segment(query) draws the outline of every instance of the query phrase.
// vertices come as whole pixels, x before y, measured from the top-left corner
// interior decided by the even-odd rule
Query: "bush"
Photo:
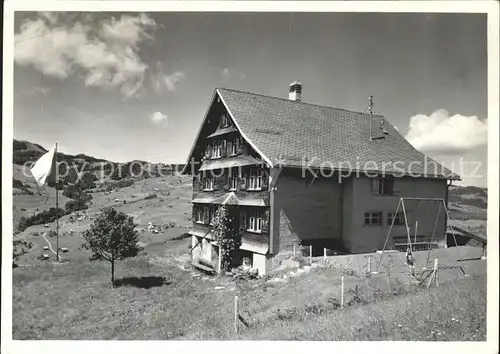
[[[157,197],[157,193],[151,193],[147,195],[144,199],[156,199]]]
[[[69,214],[73,212],[84,210],[88,208],[88,206],[83,201],[71,200],[72,201],[68,201],[65,205],[65,210],[67,214]]]
[[[34,215],[30,217],[26,218],[22,216],[19,221],[18,228],[20,231],[24,231],[27,228],[34,225],[39,225],[53,222],[54,221],[65,214],[64,210],[60,208],[56,210],[56,208],[50,208],[50,209]]]
[[[24,188],[24,184],[19,180],[15,179],[13,179],[13,188],[17,188],[22,189]]]
[[[115,188],[123,188],[131,186],[133,186],[135,182],[133,179],[131,179],[125,178],[127,179],[122,179],[117,181],[115,184]]]
[[[13,243],[13,259],[17,259],[20,256],[29,252],[33,245],[32,242],[30,242],[23,240],[14,240]]]
[[[221,255],[222,259],[221,264],[222,270],[227,271],[231,267],[232,259],[241,245],[241,237],[239,229],[239,219],[237,213],[237,209],[234,207],[228,207],[225,205],[221,205],[216,211],[214,218],[214,224],[212,230],[214,237],[221,249]]]
[[[15,188],[19,189],[25,193],[31,195],[35,194],[31,191],[29,186],[24,184],[22,181],[15,179],[13,179],[13,188]]]

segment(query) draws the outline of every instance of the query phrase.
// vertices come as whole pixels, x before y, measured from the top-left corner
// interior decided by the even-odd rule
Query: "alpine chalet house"
[[[459,180],[458,176],[413,148],[394,127],[381,116],[372,114],[372,103],[367,114],[301,102],[302,85],[294,81],[289,87],[289,98],[285,99],[221,88],[215,90],[183,172],[193,176],[192,221],[192,261],[194,266],[220,271],[219,248],[211,233],[211,226],[216,209],[223,204],[238,207],[242,240],[239,256],[234,258],[237,263],[246,258],[263,275],[272,268],[277,255],[295,244],[312,246],[321,254],[324,247],[350,253],[364,253],[382,249],[392,220],[394,224],[387,246],[393,248],[398,240],[406,240],[407,234],[403,214],[393,215],[401,197],[427,197],[447,199],[448,181]],[[408,203],[406,210],[410,234],[417,240],[429,240],[435,228],[435,246],[445,247],[446,216],[444,210],[439,217],[437,203]]]

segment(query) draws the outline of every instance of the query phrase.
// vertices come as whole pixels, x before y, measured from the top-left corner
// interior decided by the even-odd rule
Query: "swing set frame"
[[[382,263],[388,241],[391,235],[394,224],[399,211],[402,210],[404,217],[405,225],[407,236],[407,249],[410,253],[414,251],[414,245],[416,244],[418,225],[418,208],[421,201],[428,202],[434,202],[438,203],[439,207],[433,230],[431,239],[428,243],[429,247],[426,262],[423,268],[425,270],[427,267],[430,257],[440,215],[442,209],[444,210],[446,217],[445,240],[447,245],[447,230],[450,229],[454,240],[455,246],[458,246],[454,230],[450,227],[450,217],[448,209],[447,209],[445,200],[441,198],[427,198],[405,197],[401,197],[399,200],[398,205],[392,219],[391,225],[385,240],[381,256],[375,271],[371,273],[377,274]],[[414,242],[412,244],[406,208],[405,205],[405,201],[414,201],[417,200],[417,218],[415,228]],[[461,252],[460,253],[460,258],[463,258]]]

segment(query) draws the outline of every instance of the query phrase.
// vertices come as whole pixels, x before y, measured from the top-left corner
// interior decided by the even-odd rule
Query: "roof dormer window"
[[[224,113],[223,113],[220,118],[220,127],[223,128],[229,126],[230,121],[228,115]]]

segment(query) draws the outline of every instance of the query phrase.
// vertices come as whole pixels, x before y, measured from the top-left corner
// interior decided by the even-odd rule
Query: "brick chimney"
[[[293,81],[289,86],[289,99],[295,101],[301,101],[301,97],[302,87],[301,83],[297,81]]]

